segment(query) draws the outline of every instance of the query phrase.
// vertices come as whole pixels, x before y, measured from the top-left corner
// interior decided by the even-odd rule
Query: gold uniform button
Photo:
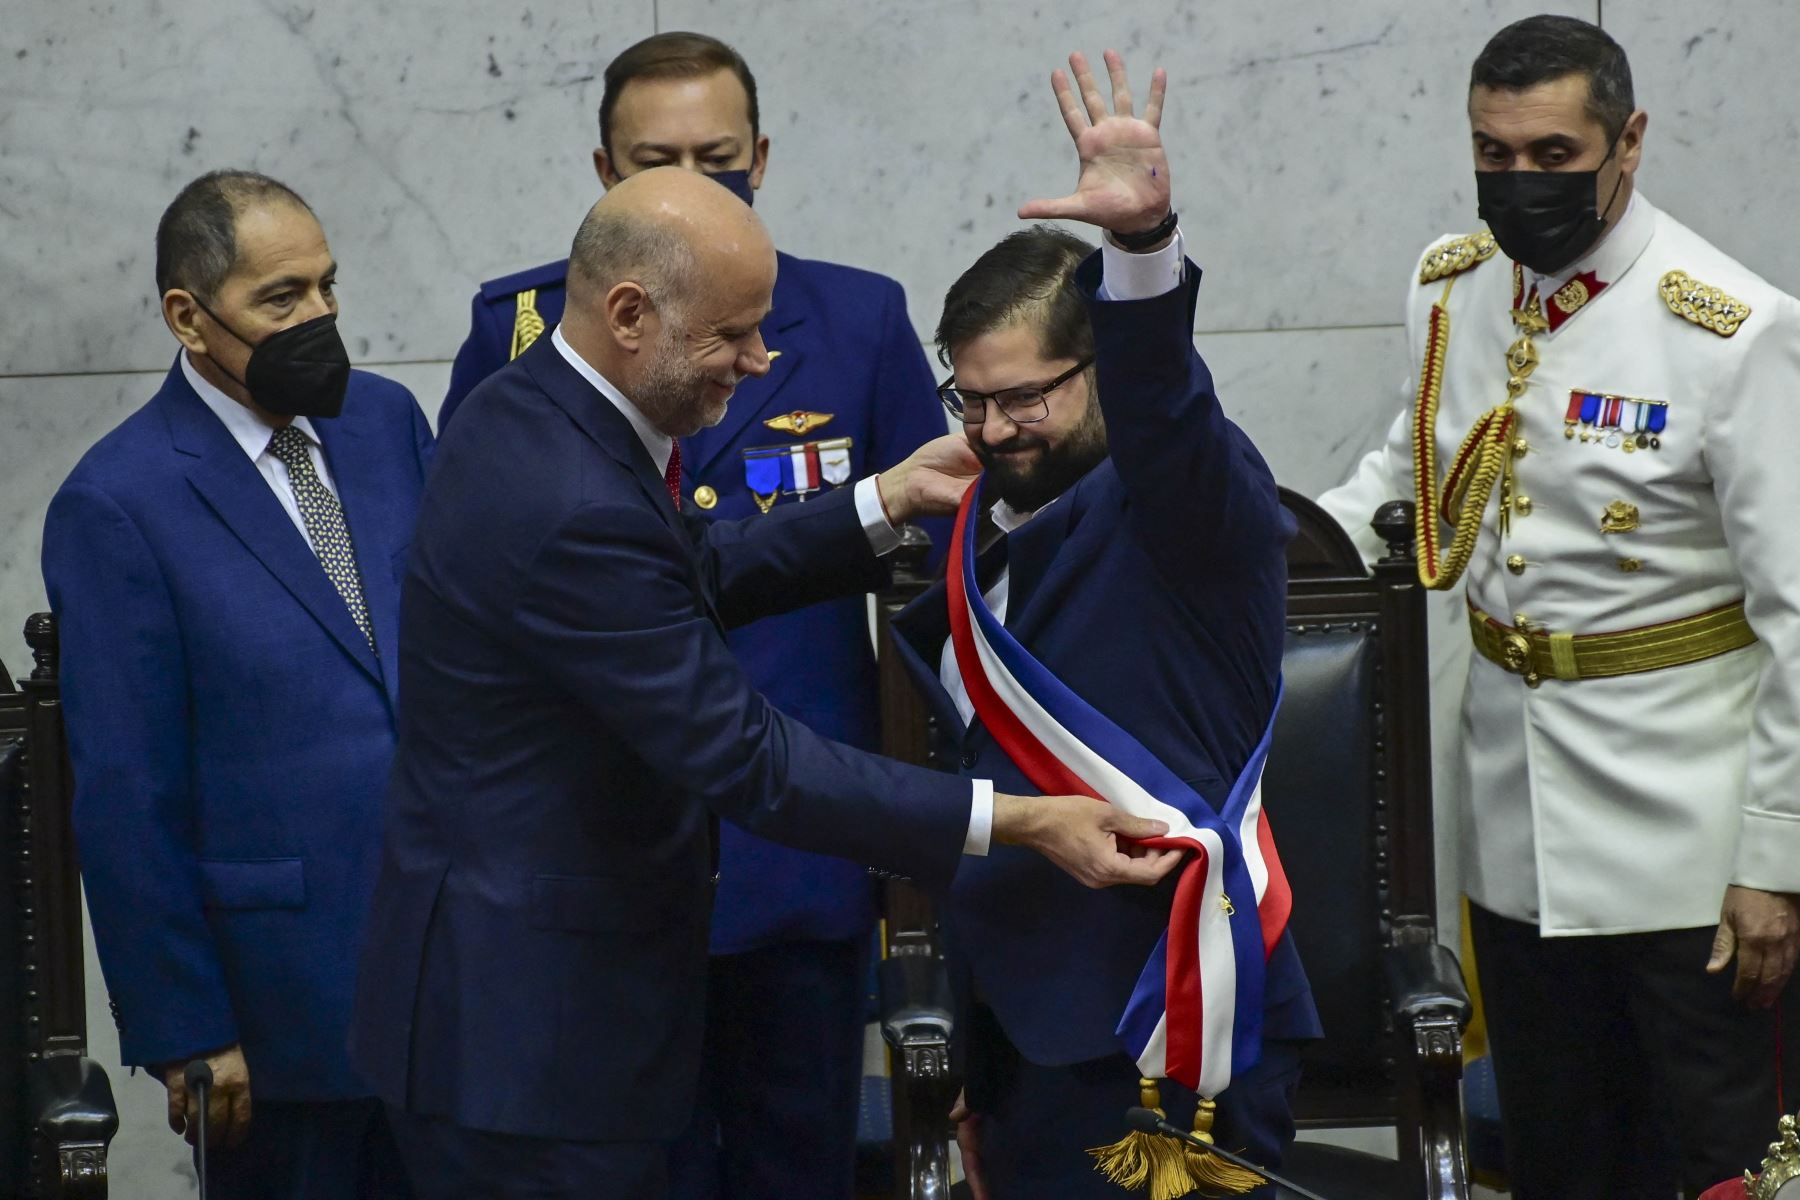
[[[1522,575],[1527,567],[1527,562],[1523,555],[1515,554],[1507,557],[1506,564],[1509,571],[1516,575]]]
[[[718,495],[712,487],[703,485],[695,489],[693,496],[694,501],[698,507],[704,510],[710,510],[715,507],[718,501]]]
[[[1642,559],[1634,557],[1622,557],[1617,560],[1617,567],[1621,572],[1630,573],[1639,571],[1643,565]]]
[[[1522,516],[1530,515],[1533,509],[1533,501],[1527,496],[1517,496],[1514,501],[1514,508]]]
[[[1512,454],[1515,459],[1524,457],[1530,451],[1530,445],[1527,439],[1523,436],[1519,436],[1513,441],[1511,449]]]

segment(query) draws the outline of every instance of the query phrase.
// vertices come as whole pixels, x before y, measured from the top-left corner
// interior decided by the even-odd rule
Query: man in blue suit
[[[1200,272],[1183,258],[1159,132],[1164,76],[1157,72],[1143,119],[1134,118],[1122,61],[1108,51],[1115,115],[1079,54],[1071,57],[1081,100],[1059,70],[1053,83],[1082,162],[1078,190],[1065,200],[1028,203],[1020,215],[1083,221],[1108,231],[1101,252],[1047,225],[1012,235],[979,259],[949,290],[937,338],[955,374],[940,390],[986,468],[987,539],[975,578],[1004,628],[1064,685],[1134,737],[1207,801],[1219,806],[1262,739],[1276,704],[1284,636],[1285,546],[1293,531],[1263,458],[1223,412],[1191,339]],[[1004,846],[958,871],[943,915],[961,983],[967,1085],[956,1114],[964,1164],[979,1197],[1117,1197],[1086,1151],[1119,1140],[1140,1072],[1114,1033],[1144,966],[1169,924],[1173,887],[1093,892],[1076,889],[1029,857]],[[1268,963],[1262,1060],[1219,1094],[1217,1141],[1274,1166],[1294,1133],[1289,1101],[1299,1073],[1298,1042],[1319,1034],[1312,998],[1289,936],[1283,934]],[[976,713],[952,644],[945,585],[937,584],[895,619],[899,653],[937,715],[936,762],[1016,790],[1026,777]],[[1196,1107],[1192,1092],[1164,1080],[1161,1096],[1172,1120],[1187,1121]]]
[[[729,823],[721,829],[721,872],[712,930],[706,1078],[694,1147],[675,1192],[692,1200],[789,1195],[848,1200],[852,1179],[874,889],[858,864],[774,845]],[[867,271],[780,254],[772,311],[763,325],[771,359],[768,374],[743,381],[723,422],[682,439],[686,502],[710,519],[735,520],[784,510],[895,464],[946,428],[899,284]],[[708,174],[750,204],[765,175],[770,139],[759,129],[756,82],[741,56],[719,40],[696,33],[663,33],[625,49],[606,69],[595,168],[603,187],[655,165],[676,165]],[[727,641],[757,689],[779,709],[827,736],[871,751],[879,746],[876,676],[863,599],[844,597],[732,629]],[[481,285],[439,420],[444,429],[474,386],[531,345],[562,316],[568,263],[562,260]],[[948,526],[933,520],[925,528],[940,544]]]
[[[383,1111],[350,1066],[345,1048],[358,945],[374,880],[382,802],[395,739],[400,558],[410,539],[432,441],[422,413],[402,386],[351,369],[336,331],[335,262],[313,213],[288,187],[251,172],[214,172],[187,185],[165,212],[157,233],[157,279],[165,322],[183,347],[158,394],[86,453],[49,505],[42,567],[61,633],[62,679],[76,789],[74,820],[99,956],[114,1006],[125,1063],[153,1069],[169,1087],[169,1124],[192,1140],[198,1113],[181,1080],[185,1062],[203,1056],[213,1067],[211,1194],[249,1199],[408,1195]]]
[[[689,1124],[699,1081],[715,814],[787,845],[853,857],[941,886],[992,843],[1029,845],[1090,886],[1159,881],[1173,862],[1127,856],[1114,842],[1158,827],[1088,798],[993,795],[991,785],[891,762],[820,737],[754,692],[722,632],[780,609],[881,584],[878,551],[898,542],[893,522],[951,507],[975,465],[961,438],[942,436],[891,470],[812,502],[741,522],[708,522],[677,511],[683,467],[677,439],[724,418],[736,382],[769,369],[759,324],[769,311],[776,256],[754,213],[724,190],[682,169],[646,171],[614,187],[590,212],[572,247],[569,302],[559,327],[478,388],[443,440],[422,505],[402,602],[400,731],[381,866],[359,985],[351,1052],[386,1101],[416,1186],[424,1197],[653,1198],[666,1194],[672,1143]]]

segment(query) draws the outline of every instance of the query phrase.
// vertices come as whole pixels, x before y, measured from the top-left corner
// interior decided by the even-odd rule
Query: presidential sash
[[[1130,734],[1075,694],[1014,639],[989,609],[976,582],[976,524],[982,481],[966,492],[953,534],[947,583],[953,654],[975,713],[1015,765],[1044,794],[1083,794],[1115,805],[1136,816],[1164,821],[1170,832],[1143,845],[1192,852],[1180,870],[1169,925],[1146,964],[1116,1031],[1146,1079],[1172,1078],[1209,1099],[1225,1089],[1234,1075],[1251,1067],[1260,1053],[1266,960],[1289,921],[1291,896],[1261,804],[1261,778],[1273,726],[1272,721],[1221,808],[1216,810]]]

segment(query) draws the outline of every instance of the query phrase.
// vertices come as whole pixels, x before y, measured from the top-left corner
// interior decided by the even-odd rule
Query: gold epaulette
[[[1484,231],[1475,234],[1454,238],[1435,247],[1426,254],[1420,268],[1419,283],[1425,284],[1463,272],[1492,257],[1498,252],[1498,244],[1490,232]]]
[[[1698,282],[1680,270],[1671,270],[1662,276],[1659,285],[1660,294],[1671,311],[1691,322],[1724,337],[1731,337],[1751,314],[1751,306],[1714,287]]]

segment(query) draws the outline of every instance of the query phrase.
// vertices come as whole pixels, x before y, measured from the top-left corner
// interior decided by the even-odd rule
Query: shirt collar
[[[1024,512],[1016,509],[1003,500],[997,501],[990,510],[990,518],[996,527],[1004,533],[1009,533],[1021,527],[1037,514],[1056,502],[1059,496],[1038,509]]]
[[[1577,276],[1592,274],[1604,285],[1617,281],[1632,264],[1648,243],[1655,222],[1651,206],[1634,191],[1625,212],[1615,227],[1607,231],[1600,241],[1582,257],[1553,275],[1542,275],[1524,267],[1527,296],[1534,286],[1540,296],[1547,300]]]
[[[276,428],[246,406],[235,401],[198,372],[184,348],[180,357],[180,364],[186,380],[207,407],[219,418],[233,438],[253,462],[267,452]],[[321,441],[309,419],[303,415],[292,418],[292,426],[302,432],[313,446],[322,446]]]
[[[659,474],[666,474],[673,449],[673,439],[655,428],[642,413],[621,391],[581,357],[569,344],[560,332],[560,322],[552,334],[552,343],[566,361],[626,418],[649,454]]]

